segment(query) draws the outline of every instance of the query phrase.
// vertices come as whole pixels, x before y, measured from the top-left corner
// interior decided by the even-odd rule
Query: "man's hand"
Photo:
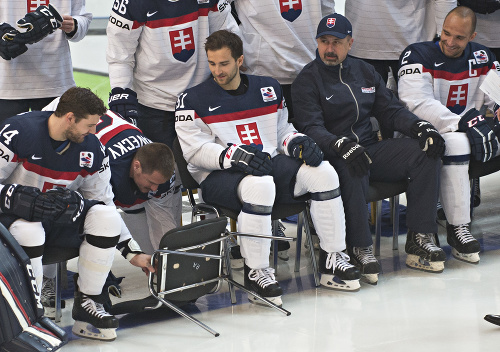
[[[433,125],[426,121],[421,120],[415,122],[411,128],[411,137],[417,139],[419,143],[421,149],[426,153],[428,157],[435,159],[441,158],[444,154],[445,150],[445,142],[437,130],[435,129]]]
[[[137,94],[132,89],[115,87],[111,91],[108,103],[109,109],[116,113],[120,115],[129,122],[135,125],[137,125],[136,121],[138,116],[138,105]]]
[[[462,117],[458,125],[458,131],[465,132],[469,140],[471,147],[471,154],[473,158],[479,161],[486,162],[495,156],[498,149],[498,143],[494,132],[487,122],[484,116],[481,115],[477,109],[469,109]]]
[[[130,261],[131,264],[137,267],[140,267],[145,274],[149,276],[149,273],[154,273],[155,271],[154,267],[151,264],[151,255],[150,255],[142,253],[134,256]]]
[[[222,169],[227,169],[231,167],[234,167],[246,173],[256,176],[260,176],[269,175],[272,170],[272,162],[269,154],[261,151],[255,147],[248,145],[240,144],[242,145],[232,144],[221,153],[219,161]]]
[[[292,136],[292,139],[287,142],[286,140],[284,145],[287,147],[288,153],[292,157],[301,159],[308,165],[315,167],[319,166],[323,160],[323,153],[314,141],[309,137],[305,135],[300,135],[296,136]]]
[[[56,29],[60,28],[64,20],[55,7],[50,4],[48,6],[44,5],[39,6],[34,12],[27,13],[23,18],[17,21],[17,27],[27,30],[15,36],[14,41],[21,44],[31,44],[36,43],[55,31]]]
[[[7,23],[0,23],[0,56],[5,60],[10,60],[24,53],[28,50],[27,46],[24,44],[15,43],[14,40],[15,36],[20,33]]]
[[[368,174],[369,169],[371,162],[371,160],[363,147],[355,142],[345,137],[338,139],[329,146],[334,150],[334,152],[345,161],[348,167],[349,171],[352,176],[358,177],[362,177]]]

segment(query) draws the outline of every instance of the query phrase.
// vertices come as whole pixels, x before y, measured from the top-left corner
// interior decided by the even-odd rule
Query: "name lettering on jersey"
[[[263,101],[266,102],[277,100],[277,96],[276,95],[273,87],[271,86],[269,87],[264,87],[260,88],[261,93],[263,98]]]
[[[290,22],[292,22],[300,16],[302,12],[302,0],[280,0],[280,8],[281,16],[286,20]]]
[[[120,28],[127,29],[125,30],[130,30],[130,28],[129,24],[125,23],[124,23],[118,19],[111,15],[109,18],[109,22],[115,25]]]
[[[111,146],[107,147],[108,152],[113,158],[115,160],[119,158],[129,152],[139,148],[144,145],[152,142],[149,139],[142,135],[137,135],[135,136],[129,136],[116,143]]]
[[[410,74],[421,74],[421,70],[418,68],[409,68],[403,69],[404,68],[400,69],[398,76],[398,78],[400,78],[405,75]]]
[[[184,29],[178,30],[173,30],[169,32],[170,42],[173,57],[177,60],[183,62],[187,62],[193,55],[195,51],[195,43],[192,26]]]
[[[253,144],[261,145],[263,144],[259,133],[257,123],[253,122],[248,124],[236,125],[236,129],[241,142],[244,144],[248,145]]]
[[[375,87],[369,87],[367,88],[363,87],[361,89],[363,94],[364,93],[368,94],[372,93],[375,93]]]
[[[175,117],[175,122],[181,121],[193,121],[193,119],[191,115],[186,115],[176,114]]]
[[[0,148],[0,158],[5,160],[6,162],[10,162],[10,156],[11,152],[10,151],[6,151],[2,148]]]
[[[44,5],[48,6],[49,4],[49,0],[27,0],[27,13],[35,11],[38,7]]]
[[[86,167],[91,168],[93,165],[94,160],[94,156],[93,152],[89,152],[83,151],[84,152],[80,152],[80,167]]]
[[[466,82],[465,84],[455,85],[451,85],[449,90],[447,102],[446,107],[452,112],[456,114],[461,114],[465,109],[467,104],[468,92],[468,85]]]

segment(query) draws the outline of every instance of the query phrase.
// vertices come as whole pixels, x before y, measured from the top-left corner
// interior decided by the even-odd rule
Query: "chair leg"
[[[302,212],[298,214],[297,221],[297,227],[296,248],[296,254],[294,272],[299,272],[300,266],[300,260],[302,245],[302,233],[304,218],[304,212]]]
[[[61,303],[62,289],[63,268],[63,264],[64,263],[60,262],[56,264],[55,290],[55,317],[54,321],[57,323],[61,321],[62,313]]]
[[[318,271],[318,266],[315,253],[314,248],[311,232],[309,226],[308,219],[310,219],[310,210],[308,206],[307,206],[304,212],[305,212],[305,216],[303,218],[303,224],[306,234],[306,240],[309,246],[310,250],[311,259],[313,270],[313,274],[315,286],[318,287],[320,286],[320,281]]]
[[[392,211],[393,223],[393,250],[398,250],[398,246],[399,226],[399,195],[397,195],[392,198],[393,199],[392,203],[393,207]]]
[[[379,257],[380,253],[381,231],[382,205],[382,200],[380,200],[376,202],[376,207],[375,234],[375,244],[374,255]]]
[[[278,245],[277,240],[272,240],[273,242],[272,268],[276,271],[277,270],[278,252]],[[279,222],[279,220],[273,220],[273,228],[272,235],[274,236],[278,236]]]

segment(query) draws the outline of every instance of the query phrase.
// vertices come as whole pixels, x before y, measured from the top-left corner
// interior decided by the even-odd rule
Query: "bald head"
[[[457,58],[462,55],[469,42],[475,38],[476,34],[475,30],[476,22],[476,17],[474,12],[466,6],[459,6],[449,12],[444,21],[439,45],[444,55],[450,58]]]
[[[445,23],[449,16],[456,16],[460,18],[466,22],[470,22],[470,34],[473,34],[475,32],[477,19],[475,13],[469,8],[465,6],[458,6],[450,11],[445,18]]]

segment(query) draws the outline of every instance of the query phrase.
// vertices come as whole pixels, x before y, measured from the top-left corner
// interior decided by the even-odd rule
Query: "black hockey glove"
[[[486,162],[495,156],[498,149],[498,143],[494,132],[488,124],[484,116],[481,115],[478,110],[473,108],[466,112],[462,117],[458,125],[458,131],[465,132],[469,140],[471,147],[471,154],[473,158],[479,161]]]
[[[434,127],[433,125],[426,121],[421,120],[414,123],[411,128],[411,137],[417,139],[419,143],[420,148],[426,153],[428,157],[435,159],[441,158],[444,154],[445,150],[445,142],[439,133]]]
[[[5,184],[0,193],[0,207],[3,213],[15,215],[20,217],[28,221],[37,222],[48,220],[54,220],[59,217],[64,210],[64,204],[59,202],[52,197],[48,197],[37,188],[28,186],[23,186],[15,184]]]
[[[317,145],[310,137],[304,135],[300,135],[293,138],[288,142],[287,146],[288,154],[293,157],[301,159],[308,165],[315,167],[319,166],[323,159],[323,153]]]
[[[61,187],[57,187],[57,188],[49,190],[44,194],[47,199],[52,199],[54,203],[61,205],[61,210],[59,214],[52,219],[54,222],[62,224],[72,224],[80,220],[84,212],[84,199],[82,195],[78,192]]]
[[[348,167],[350,174],[357,177],[362,177],[368,174],[369,169],[371,162],[371,160],[363,147],[355,142],[345,137],[338,139],[329,146],[334,150],[334,152],[345,161]]]
[[[138,104],[137,95],[132,89],[116,87],[111,90],[109,97],[108,105],[110,110],[121,115],[124,119],[133,124],[137,125],[138,108],[137,107]]]
[[[458,1],[459,5],[468,7],[471,9],[475,12],[482,14],[487,14],[495,12],[495,11],[500,9],[500,0],[462,0]]]
[[[24,44],[15,43],[14,40],[15,36],[20,33],[10,25],[4,22],[0,24],[0,56],[5,60],[10,60],[24,53],[28,50],[27,46]]]
[[[269,154],[261,151],[253,146],[242,144],[240,145],[232,144],[221,153],[219,161],[220,163],[221,169],[227,169],[231,167],[234,167],[246,173],[256,176],[260,176],[269,175],[272,170],[272,162]]]
[[[41,40],[62,26],[63,19],[54,6],[50,4],[48,6],[44,5],[39,6],[34,12],[27,13],[23,18],[17,21],[17,26],[26,30],[26,32],[22,32],[15,37],[14,41],[23,44],[32,44]]]

